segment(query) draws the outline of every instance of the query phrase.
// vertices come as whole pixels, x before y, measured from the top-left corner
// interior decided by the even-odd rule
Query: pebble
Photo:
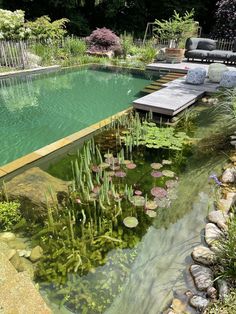
[[[194,295],[196,296],[193,296],[190,300],[190,305],[197,309],[197,310],[201,311],[205,310],[209,303],[210,302],[206,299],[200,296]]]

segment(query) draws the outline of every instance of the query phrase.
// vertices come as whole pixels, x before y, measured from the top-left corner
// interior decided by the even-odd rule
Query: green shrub
[[[17,202],[0,202],[0,229],[4,231],[6,231],[11,230],[14,225],[18,223],[21,219],[21,215],[19,210],[20,204]]]
[[[87,49],[87,47],[85,41],[79,39],[73,38],[69,38],[67,39],[66,39],[63,50],[68,54],[72,55],[73,56],[79,56],[84,55]]]

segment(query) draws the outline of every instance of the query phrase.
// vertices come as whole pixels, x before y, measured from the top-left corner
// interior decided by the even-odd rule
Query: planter
[[[166,62],[169,63],[181,63],[184,57],[184,55],[185,49],[177,48],[166,48],[165,53]]]

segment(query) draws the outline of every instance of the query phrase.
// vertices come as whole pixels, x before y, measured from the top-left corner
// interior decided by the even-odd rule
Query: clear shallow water
[[[117,286],[121,284],[120,280],[122,275],[125,277],[119,293],[114,298],[112,305],[106,310],[106,314],[134,313],[141,314],[149,313],[154,314],[162,313],[171,301],[172,297],[183,295],[185,291],[189,289],[194,292],[195,288],[188,270],[191,263],[191,253],[194,247],[204,241],[203,230],[207,213],[213,208],[214,192],[214,186],[213,182],[209,181],[209,175],[214,172],[220,175],[220,170],[227,157],[222,152],[217,152],[209,154],[197,150],[192,152],[192,156],[187,156],[187,164],[185,169],[179,174],[179,187],[177,193],[178,198],[173,202],[170,208],[158,208],[158,214],[152,225],[147,231],[138,245],[133,251],[136,254],[134,260],[126,265],[128,269],[123,270],[119,268],[119,260],[116,256],[116,251],[112,251],[108,254],[115,257],[112,261],[107,263],[99,269],[98,267],[95,275],[84,276],[83,280],[88,280],[90,286],[95,286],[96,282],[106,283],[113,280],[112,286]],[[197,119],[196,124],[195,137],[199,138],[203,138],[214,132],[217,128],[217,122],[210,116],[211,110],[205,108]],[[54,313],[65,313],[67,310],[63,307],[60,311],[56,308]],[[106,298],[110,298],[110,290],[107,290]],[[51,168],[51,173],[56,175],[56,172]],[[193,309],[189,308],[187,310],[194,313]],[[206,126],[209,132],[205,132]],[[81,280],[77,278],[77,284]],[[90,313],[101,313],[97,311]],[[123,253],[126,257],[125,249]]]
[[[24,155],[82,129],[129,107],[133,100],[136,98],[139,91],[150,82],[150,78],[144,76],[132,74],[126,70],[109,71],[101,68],[95,67],[91,68],[83,67],[75,70],[63,70],[49,74],[31,75],[19,78],[11,78],[0,81],[0,131],[1,135],[0,156],[0,165],[3,165]]]

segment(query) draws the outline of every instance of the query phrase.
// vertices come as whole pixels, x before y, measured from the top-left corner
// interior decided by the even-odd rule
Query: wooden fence
[[[27,49],[26,44],[24,41],[5,41],[1,40],[0,43],[0,66],[5,67],[19,68],[23,68],[27,67],[28,61]]]

